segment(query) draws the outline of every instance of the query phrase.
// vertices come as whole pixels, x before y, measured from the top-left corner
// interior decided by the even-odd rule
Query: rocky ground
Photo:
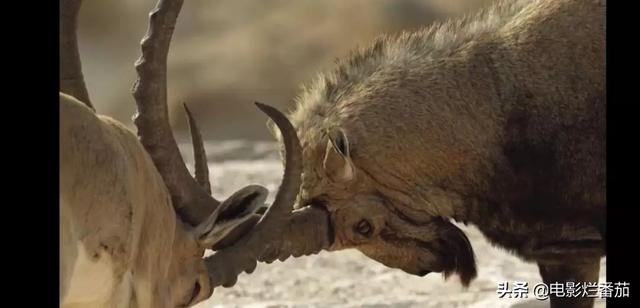
[[[536,265],[526,263],[487,242],[476,228],[460,226],[468,236],[474,248],[478,263],[478,277],[467,290],[461,287],[456,277],[451,277],[447,282],[440,274],[430,274],[425,277],[412,276],[399,270],[387,268],[354,250],[320,254],[269,264],[259,264],[254,273],[241,275],[237,284],[232,288],[217,288],[211,299],[198,305],[197,308],[214,307],[489,307],[495,308],[506,307],[520,308],[549,307],[549,302],[536,300],[530,293],[528,299],[515,299],[499,298],[496,292],[499,282],[527,281],[530,287],[541,282]],[[274,143],[253,143],[235,141],[207,144],[215,197],[227,196],[244,185],[253,183],[264,185],[271,191],[277,190],[282,173],[282,167]],[[606,259],[602,259],[600,280],[605,281]],[[596,307],[605,307],[605,300],[596,300]],[[185,157],[192,157],[187,147],[183,147]]]

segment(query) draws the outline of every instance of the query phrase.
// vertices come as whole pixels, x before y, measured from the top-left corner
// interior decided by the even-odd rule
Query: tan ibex
[[[65,307],[189,307],[211,296],[214,286],[232,286],[240,272],[253,270],[257,261],[272,253],[274,247],[286,247],[298,255],[312,253],[304,245],[294,249],[279,240],[284,227],[298,225],[297,214],[290,213],[300,185],[301,153],[299,142],[294,129],[285,116],[273,108],[262,104],[257,105],[283,130],[287,160],[282,184],[271,207],[262,215],[254,214],[266,199],[267,189],[256,185],[246,186],[221,203],[211,196],[206,157],[200,133],[190,113],[186,109],[193,139],[195,158],[195,179],[191,177],[181,157],[169,125],[167,108],[166,63],[172,32],[183,0],[161,0],[151,14],[148,32],[142,43],[142,55],[136,65],[139,77],[133,89],[139,112],[135,121],[140,139],[123,125],[108,117],[98,115],[92,109],[82,75],[75,36],[77,15],[80,7],[80,0],[61,0],[60,92],[60,304]],[[203,259],[205,248],[218,248],[217,253],[207,260]]]
[[[605,1],[581,0],[502,0],[478,14],[432,26],[421,31],[379,39],[369,48],[357,52],[307,87],[297,100],[297,108],[291,115],[303,148],[304,168],[298,208],[324,209],[330,215],[329,226],[306,224],[290,233],[312,234],[312,230],[327,230],[327,238],[314,244],[321,249],[329,240],[331,250],[355,248],[383,264],[420,276],[430,272],[457,273],[466,286],[476,275],[475,257],[467,236],[449,220],[476,225],[489,240],[528,261],[537,262],[544,282],[594,282],[598,280],[600,259],[604,254],[606,213],[605,180]],[[594,297],[558,298],[551,296],[551,307],[591,307]],[[307,212],[324,217],[326,212]],[[320,224],[326,220],[307,218]],[[273,255],[287,255],[285,249]]]

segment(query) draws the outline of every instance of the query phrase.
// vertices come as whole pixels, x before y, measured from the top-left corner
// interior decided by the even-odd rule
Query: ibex
[[[450,221],[474,224],[492,242],[531,262],[537,262],[543,282],[594,282],[598,280],[600,259],[605,253],[606,198],[605,193],[605,2],[589,0],[541,0],[519,1],[503,0],[476,14],[434,25],[418,32],[378,39],[371,47],[356,52],[347,59],[338,62],[335,70],[321,75],[297,97],[297,108],[290,115],[302,145],[304,162],[301,191],[295,208],[322,210],[309,212],[309,222],[290,232],[302,234],[325,234],[325,238],[317,237],[315,249],[336,250],[354,248],[387,266],[420,276],[433,272],[458,275],[465,286],[477,275],[474,253],[466,235]],[[593,297],[562,299],[551,296],[551,307],[588,307],[593,305]],[[284,256],[289,253],[285,249],[275,252],[274,256]],[[330,216],[329,221],[310,216]]]
[[[108,117],[97,115],[91,106],[82,75],[75,36],[76,20],[80,4],[79,0],[61,0],[61,28],[60,140],[60,305],[65,307],[189,307],[211,296],[214,286],[232,286],[239,272],[253,270],[257,261],[269,256],[274,247],[287,247],[279,239],[285,228],[298,225],[298,214],[290,213],[300,186],[301,150],[294,128],[284,115],[268,105],[257,104],[281,128],[285,141],[287,161],[283,181],[272,205],[261,215],[255,213],[265,200],[268,190],[258,185],[247,186],[222,202],[212,198],[203,143],[193,117],[187,112],[193,140],[196,164],[195,179],[191,177],[181,157],[169,125],[167,107],[166,66],[169,44],[182,1],[161,0],[151,14],[148,32],[142,43],[142,55],[136,66],[139,77],[134,87],[134,95],[138,108],[136,123],[139,138],[122,124]],[[210,259],[203,259],[205,249],[213,247],[219,251]],[[312,253],[303,247],[294,250],[297,255]]]

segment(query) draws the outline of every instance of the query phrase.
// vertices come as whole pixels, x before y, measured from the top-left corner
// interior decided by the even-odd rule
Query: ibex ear
[[[232,231],[241,226],[246,226],[245,222],[256,217],[255,213],[264,203],[268,194],[268,190],[262,186],[254,185],[250,185],[236,192],[222,203],[219,206],[206,220],[193,229],[194,235],[202,248],[210,248],[225,239]]]
[[[347,182],[353,180],[355,177],[355,168],[350,155],[350,144],[345,132],[339,128],[333,128],[328,133],[328,139],[323,165],[324,169],[327,175],[332,181],[339,182]]]

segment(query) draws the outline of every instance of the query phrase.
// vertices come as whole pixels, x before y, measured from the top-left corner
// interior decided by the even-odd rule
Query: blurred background
[[[365,46],[378,35],[399,33],[404,30],[413,30],[443,19],[475,10],[489,4],[492,0],[236,0],[187,0],[184,4],[172,42],[169,58],[169,97],[171,121],[178,138],[183,139],[188,131],[180,103],[187,102],[194,113],[206,139],[215,140],[243,139],[250,140],[273,140],[265,127],[266,117],[253,106],[253,101],[262,101],[285,110],[293,107],[293,101],[301,85],[311,80],[320,71],[331,69],[335,59],[343,56],[358,46]],[[80,50],[85,77],[91,98],[98,112],[112,116],[131,127],[135,104],[130,91],[136,77],[133,65],[140,54],[139,43],[146,31],[149,11],[155,6],[155,0],[97,1],[83,1],[78,29]]]

